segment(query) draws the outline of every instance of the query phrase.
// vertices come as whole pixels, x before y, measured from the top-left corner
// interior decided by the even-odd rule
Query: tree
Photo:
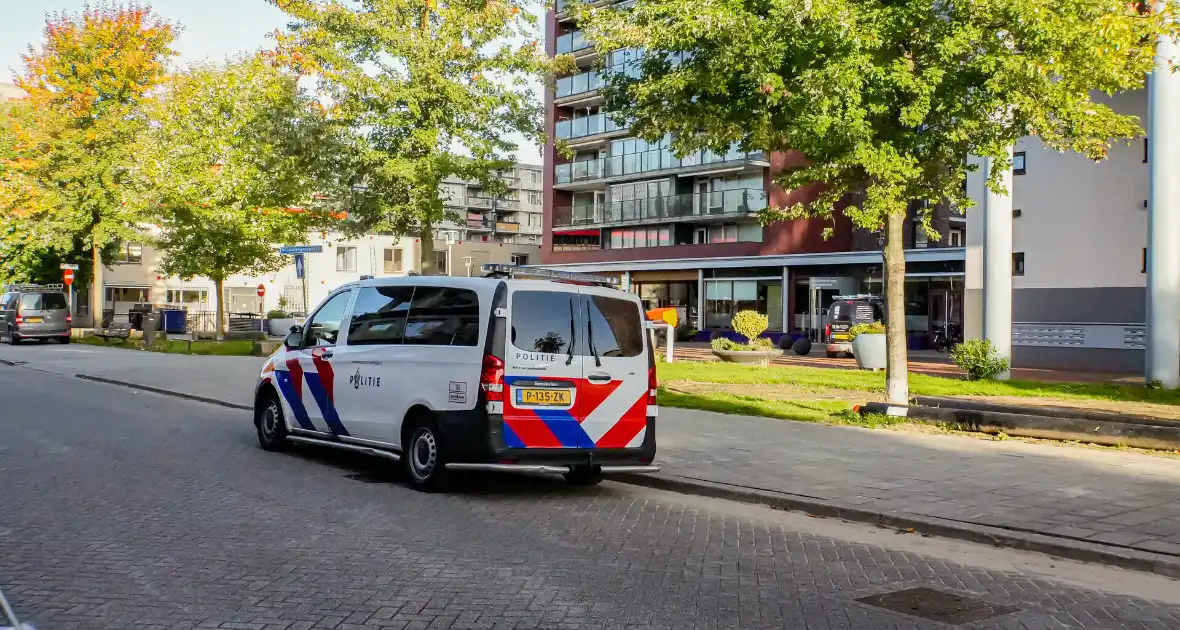
[[[145,124],[139,108],[162,80],[176,33],[175,27],[136,3],[104,4],[77,14],[59,13],[47,17],[44,42],[38,50],[31,46],[24,58],[25,72],[16,80],[32,110],[0,121],[0,133],[14,137],[0,165],[0,217],[18,217],[58,250],[69,250],[81,239],[91,253],[91,313],[97,323],[102,311],[102,253],[105,247],[136,235],[142,217],[125,204],[128,169],[135,159],[131,149]]]
[[[139,165],[135,170],[137,205],[157,222],[158,233],[153,241],[161,253],[161,272],[186,278],[200,275],[216,283],[218,332],[224,332],[224,282],[234,274],[262,274],[280,269],[287,261],[275,249],[275,243],[304,243],[310,229],[320,230],[337,221],[314,201],[320,182],[329,180],[337,133],[324,118],[322,106],[298,86],[298,77],[257,56],[223,65],[199,64],[169,79],[160,98],[145,110],[151,123],[138,149]]]
[[[417,232],[420,238],[422,273],[432,274],[434,228],[448,217],[439,194],[440,183],[449,176],[481,181],[492,193],[505,189],[494,173],[513,164],[516,145],[507,135],[515,131],[537,139],[542,121],[539,100],[527,84],[527,78],[537,76],[549,63],[535,38],[522,45],[511,40],[535,37],[536,19],[522,0],[359,0],[348,5],[334,0],[270,0],[294,18],[287,33],[278,34],[281,52],[294,66],[315,75],[324,94],[331,99],[330,118],[350,127],[357,137],[352,184],[364,192],[339,191],[338,196],[348,199],[355,229],[374,229],[401,235]]]
[[[673,150],[682,154],[705,147],[719,152],[738,142],[744,150],[798,151],[806,158],[803,165],[774,174],[777,185],[788,191],[820,182],[812,201],[766,212],[765,221],[844,214],[854,226],[884,234],[889,357],[887,388],[890,403],[905,404],[908,397],[905,336],[903,227],[910,202],[950,203],[969,208],[963,185],[968,153],[1008,163],[1010,147],[1022,136],[1035,135],[1048,147],[1079,152],[1096,160],[1105,156],[1112,142],[1142,133],[1135,117],[1117,113],[1094,96],[1141,88],[1152,67],[1155,43],[1160,35],[1175,36],[1175,0],[1158,12],[1146,12],[1124,0],[1081,0],[1065,3],[1042,0],[829,0],[772,0],[761,2],[674,0],[644,0],[628,11],[580,7],[580,24],[601,52],[624,47],[664,52],[643,57],[640,79],[612,72],[606,90],[607,108],[630,120],[633,133],[650,141],[673,133]],[[1001,193],[999,167],[987,185]]]

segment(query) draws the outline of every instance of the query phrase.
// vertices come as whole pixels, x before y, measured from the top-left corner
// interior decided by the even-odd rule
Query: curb
[[[912,530],[916,533],[1041,553],[1066,559],[1103,564],[1180,579],[1180,556],[1143,551],[1129,547],[1089,542],[1083,540],[945,519],[936,517],[879,512],[810,497],[748,488],[684,477],[665,475],[618,474],[610,476],[609,480],[679,493],[757,504],[788,511],[799,511],[816,516],[870,524],[900,530]]]
[[[252,407],[211,398],[190,394],[123,381],[78,373],[73,376],[79,379],[106,384],[119,386],[187,400],[220,406],[232,409],[252,411]]]

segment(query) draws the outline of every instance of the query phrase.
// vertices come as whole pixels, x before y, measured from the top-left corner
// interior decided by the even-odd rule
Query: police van
[[[400,462],[411,485],[424,491],[438,488],[450,470],[497,470],[562,473],[571,484],[593,485],[609,472],[655,472],[656,375],[649,331],[638,296],[612,288],[613,279],[520,266],[484,265],[484,277],[422,276],[368,279],[344,285],[331,293],[265,364],[255,393],[254,418],[260,443],[265,450],[282,451],[297,443],[352,450]]]

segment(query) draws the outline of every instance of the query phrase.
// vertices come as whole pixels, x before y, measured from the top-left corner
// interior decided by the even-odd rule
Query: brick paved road
[[[251,629],[365,628],[943,628],[937,624],[867,607],[851,600],[903,587],[924,586],[974,594],[1022,610],[969,628],[1180,628],[1180,583],[1154,576],[879,530],[867,527],[613,484],[578,490],[550,480],[505,476],[467,476],[450,495],[423,495],[394,482],[348,476],[373,471],[374,462],[313,451],[283,456],[258,450],[246,414],[0,365],[0,582],[18,610],[44,630],[213,627]]]

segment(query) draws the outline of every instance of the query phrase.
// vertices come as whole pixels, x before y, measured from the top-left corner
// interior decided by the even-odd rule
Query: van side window
[[[351,295],[350,291],[344,291],[331,297],[308,321],[305,327],[305,334],[303,347],[312,347],[333,346],[337,343],[339,332],[348,302]]]
[[[414,292],[414,286],[382,286],[380,287],[365,287],[360,290],[353,311],[349,326],[348,345],[377,345],[402,343],[411,302]]]
[[[467,346],[476,346],[479,339],[480,314],[478,296],[474,291],[452,288],[419,286],[415,288],[404,331],[404,344]]]
[[[632,301],[596,295],[585,295],[584,300],[589,319],[589,327],[593,349],[602,357],[633,357],[641,355],[644,350],[644,329],[638,306]]]
[[[569,344],[582,341],[576,338],[573,329],[577,320],[577,330],[584,330],[580,317],[575,318],[574,313],[581,311],[576,302],[578,294],[565,292],[543,291],[517,291],[512,294],[511,324],[510,339],[513,346],[524,351],[554,354],[564,354],[569,352]]]

